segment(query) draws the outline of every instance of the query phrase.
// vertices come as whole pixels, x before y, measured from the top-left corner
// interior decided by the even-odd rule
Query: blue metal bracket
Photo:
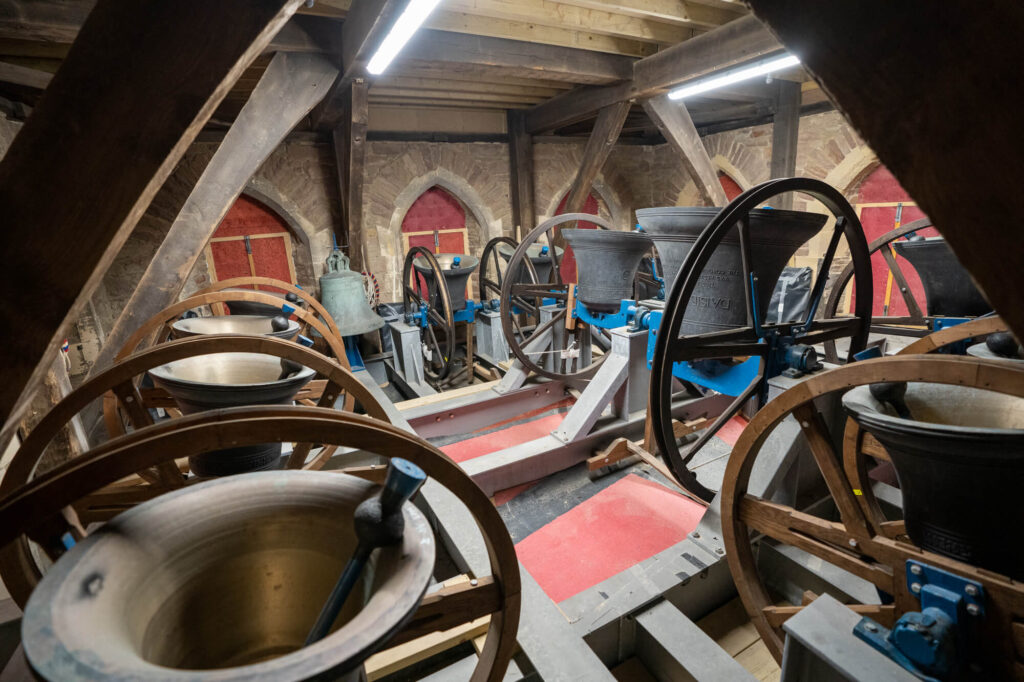
[[[488,307],[486,304],[467,299],[465,302],[465,307],[461,310],[457,311],[453,313],[453,320],[456,322],[466,322],[470,323],[474,322],[476,313],[478,310],[482,310]]]
[[[359,347],[359,336],[345,336],[343,339],[347,359],[352,371],[365,369],[365,365]]]
[[[921,679],[931,682],[953,678],[969,659],[971,625],[985,615],[985,592],[981,583],[915,560],[907,560],[906,565],[906,577],[908,589],[919,598],[921,611],[905,612],[890,631],[868,617],[861,619],[853,630],[855,636],[884,654]]]
[[[286,303],[281,306],[281,309],[284,313],[286,317],[290,317],[295,312],[296,308],[289,304]]]
[[[406,312],[405,318],[408,324],[417,325],[425,329],[429,324],[429,320],[428,316],[429,308],[427,304],[420,304],[419,309],[413,312]]]
[[[309,348],[313,347],[314,343],[313,339],[300,334],[296,337],[299,344],[305,347]]]
[[[620,300],[620,310],[616,313],[607,313],[591,312],[581,301],[577,300],[572,313],[573,318],[580,320],[600,329],[615,329],[632,324],[636,319],[638,314],[644,315],[646,308],[638,306],[634,300]],[[641,325],[633,325],[639,328],[643,328],[641,319]]]

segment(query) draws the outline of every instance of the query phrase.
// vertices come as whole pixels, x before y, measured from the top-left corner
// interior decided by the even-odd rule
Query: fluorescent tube
[[[769,60],[719,76],[699,80],[693,83],[685,85],[669,92],[668,97],[673,100],[678,100],[773,72],[800,64],[800,60],[796,56],[788,55]]]
[[[388,34],[384,39],[367,65],[367,71],[373,75],[380,75],[388,66],[422,24],[434,8],[439,4],[440,0],[411,0]]]

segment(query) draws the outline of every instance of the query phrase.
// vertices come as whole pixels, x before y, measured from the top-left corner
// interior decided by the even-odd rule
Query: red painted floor
[[[549,434],[564,420],[565,414],[554,414],[542,418],[444,446],[440,448],[443,452],[457,462],[462,462],[512,446],[527,442]]]
[[[741,415],[737,415],[725,423],[715,436],[726,443],[730,446],[734,446],[748,423],[747,419]]]
[[[630,474],[531,534],[516,546],[519,559],[552,600],[560,602],[683,540],[697,525],[706,508],[654,482]]]

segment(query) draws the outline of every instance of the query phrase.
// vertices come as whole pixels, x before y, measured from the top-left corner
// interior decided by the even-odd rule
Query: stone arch
[[[831,169],[824,179],[825,182],[839,190],[843,195],[848,197],[855,187],[880,164],[876,154],[866,145],[862,144],[846,155],[841,162]]]
[[[734,181],[745,191],[751,188],[754,183],[750,181],[742,171],[726,157],[720,154],[716,154],[711,160],[718,170],[729,176]]]
[[[468,181],[445,168],[437,168],[415,178],[396,196],[394,203],[395,207],[389,225],[389,234],[392,235],[393,249],[390,266],[392,291],[401,291],[401,278],[405,255],[402,240],[402,223],[407,212],[419,196],[432,187],[436,186],[440,187],[454,196],[471,212],[482,232],[481,237],[483,243],[502,235],[502,222],[495,219],[486,204]]]
[[[602,177],[598,177],[593,182],[591,191],[596,193],[608,209],[612,224],[619,229],[629,230],[633,227],[629,214],[625,209],[617,193],[606,183]],[[559,204],[571,189],[574,180],[571,180],[560,188],[552,197],[544,215],[539,217],[541,222],[555,215]]]

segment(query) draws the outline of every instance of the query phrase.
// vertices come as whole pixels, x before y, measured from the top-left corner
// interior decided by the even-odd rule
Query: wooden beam
[[[45,370],[47,352],[62,342],[68,321],[75,319],[147,206],[231,86],[296,9],[300,0],[258,0],[244,3],[244,12],[237,3],[179,0],[173,3],[100,0],[87,18],[67,57],[0,164],[0,202],[8,229],[0,231],[0,251],[8,262],[0,277],[3,292],[29,292],[34,302],[27,306],[19,296],[4,296],[0,302],[0,336],[7,341],[0,365],[4,379],[0,392],[0,414],[5,421],[16,415],[15,408],[26,389],[34,391]]]
[[[585,147],[581,166],[569,190],[562,213],[580,213],[592,188],[593,183],[614,146],[627,116],[631,105],[627,102],[620,102],[601,110]],[[554,246],[564,247],[565,243],[560,230],[555,233]]]
[[[1019,300],[1024,261],[1017,221],[1024,213],[1024,201],[1019,187],[1020,159],[1024,157],[1024,141],[1019,133],[1020,96],[1012,84],[1018,81],[1018,61],[1007,57],[1008,46],[1015,44],[1024,28],[1024,8],[1016,3],[995,3],[981,13],[969,0],[947,0],[937,12],[934,4],[921,0],[899,3],[872,0],[856,3],[806,3],[793,0],[750,0],[753,9],[800,59],[856,130],[931,219],[1016,336],[1024,339],[1024,309]],[[939,101],[942,105],[908,111],[893,102]],[[993,92],[1009,95],[993,101]]]
[[[6,62],[0,62],[0,82],[28,87],[38,90],[45,90],[53,76],[51,73],[35,69]]]
[[[754,17],[744,17],[687,41],[635,62],[631,74],[623,79],[628,82],[600,88],[586,87],[570,91],[532,109],[527,117],[527,130],[533,133],[546,132],[586,118],[597,110],[613,103],[629,99],[644,99],[658,95],[679,84],[706,76],[781,51],[781,45]]]
[[[253,175],[290,132],[323,96],[338,71],[326,58],[319,55],[277,53],[186,200],[130,298],[112,327],[89,375],[94,375],[110,366],[122,346],[141,324],[177,300],[186,281],[215,230]]]
[[[349,84],[349,91],[343,103],[343,119],[332,135],[339,185],[343,223],[341,233],[337,235],[337,240],[349,256],[351,269],[358,272],[364,269],[362,227],[363,187],[368,115],[368,83],[360,77]]]
[[[745,12],[745,8],[739,4],[731,8],[715,7],[682,0],[558,0],[562,4],[596,9],[652,21],[691,27],[714,28],[742,16]]]
[[[772,130],[772,144],[770,164],[770,178],[783,178],[795,176],[796,171],[796,161],[801,99],[801,84],[790,81],[774,81],[778,89]],[[792,209],[794,194],[789,193],[777,197],[775,201],[780,209]]]
[[[341,72],[327,95],[313,113],[311,120],[314,127],[324,129],[336,129],[341,122],[345,103],[349,101],[351,83],[357,78],[368,78],[366,67],[373,54],[408,5],[410,0],[362,0],[349,11],[342,27],[342,67]]]
[[[695,183],[702,200],[709,206],[725,206],[728,202],[718,178],[717,170],[714,166],[706,150],[683,102],[669,100],[665,94],[645,101],[643,105],[646,112],[666,139],[679,154],[684,167]]]
[[[473,36],[442,31],[420,30],[399,57],[396,65],[427,66],[436,67],[449,64],[460,65],[466,64],[495,68],[509,76],[584,83],[606,83],[630,78],[634,59],[618,55],[590,52],[559,46],[532,44],[514,40]]]
[[[535,227],[536,213],[534,199],[533,155],[532,136],[526,132],[523,113],[516,111],[508,111],[508,125],[510,168],[510,190],[514,236],[518,241]]]
[[[402,76],[379,77],[371,85],[371,93],[377,93],[379,89],[389,89],[410,90],[428,93],[473,93],[486,97],[498,94],[547,98],[558,94],[564,90],[547,87],[509,83],[493,83],[443,78],[418,78]]]

